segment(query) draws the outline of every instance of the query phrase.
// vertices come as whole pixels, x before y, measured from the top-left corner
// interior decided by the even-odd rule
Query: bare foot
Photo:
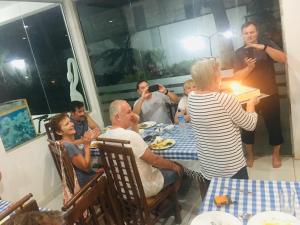
[[[273,168],[277,168],[281,167],[281,160],[280,156],[274,155],[273,154],[272,161]]]

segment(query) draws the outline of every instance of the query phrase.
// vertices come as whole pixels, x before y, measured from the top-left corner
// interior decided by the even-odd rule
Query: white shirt
[[[144,190],[146,197],[150,197],[157,194],[163,189],[164,179],[160,171],[140,158],[145,152],[148,146],[139,134],[131,130],[127,130],[122,128],[109,129],[106,133],[105,133],[100,136],[104,138],[109,138],[125,140],[129,140],[130,144],[125,147],[131,147],[134,155]]]
[[[200,163],[200,170],[204,177],[209,180],[213,177],[231,177],[237,173],[241,169],[246,166],[243,152],[240,132],[239,127],[251,131],[255,129],[257,121],[257,114],[254,112],[247,112],[242,109],[242,107],[238,101],[234,96],[223,93],[213,92],[205,94],[200,94],[193,92],[195,93],[190,93],[188,99],[189,111],[191,118],[191,123],[195,136],[196,142],[196,146]]]
[[[184,95],[183,98],[182,96],[178,104],[178,109],[180,109],[180,110],[185,112],[186,114],[188,111],[188,96]]]
[[[163,123],[168,124],[172,123],[171,119],[170,118],[169,111],[166,105],[166,103],[171,103],[170,98],[167,96],[157,91],[153,92],[151,98],[147,99],[145,99],[142,105],[141,109],[140,118],[141,116],[141,121],[155,121],[159,123]],[[139,99],[133,104],[136,105],[139,100]]]

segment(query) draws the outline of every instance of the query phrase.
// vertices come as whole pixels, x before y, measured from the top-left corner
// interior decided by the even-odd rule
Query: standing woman
[[[62,113],[57,115],[51,119],[51,125],[54,131],[59,135],[72,162],[79,184],[81,188],[96,174],[91,168],[90,145],[91,136],[91,132],[85,132],[85,133],[82,139],[84,143],[79,145],[74,144],[76,130],[74,129],[74,125],[67,114]]]
[[[242,142],[239,127],[250,131],[255,129],[257,121],[257,115],[255,111],[256,98],[252,99],[248,102],[246,112],[242,107],[236,98],[232,95],[220,92],[220,82],[221,82],[219,65],[215,58],[211,58],[196,62],[192,67],[191,74],[196,86],[196,91],[189,94],[188,103],[191,120],[191,124],[195,134],[196,142],[196,146],[200,163],[200,171],[208,184],[213,177],[224,177],[242,179],[248,179],[248,176],[245,159],[242,148]]]

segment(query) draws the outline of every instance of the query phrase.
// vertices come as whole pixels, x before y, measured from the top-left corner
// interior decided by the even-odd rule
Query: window
[[[81,77],[69,38],[61,8],[59,4],[29,2],[10,2],[0,1],[1,10],[0,31],[0,87],[1,91],[0,100],[0,104],[8,101],[12,101],[18,99],[26,99],[33,119],[44,114],[51,114],[68,111],[68,106],[71,100],[80,100],[86,102],[83,86],[81,82]]]

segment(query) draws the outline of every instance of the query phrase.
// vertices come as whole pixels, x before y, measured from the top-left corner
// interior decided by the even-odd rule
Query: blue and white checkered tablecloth
[[[295,200],[295,211],[296,217],[300,218],[300,182],[277,181],[255,180],[242,180],[223,178],[212,178],[208,191],[204,200],[200,208],[200,213],[208,211],[223,211],[233,215],[241,220],[241,216],[245,213],[252,215],[265,211],[280,211],[279,194],[279,190],[282,190],[288,192],[293,189],[296,193]],[[228,195],[234,203],[225,206],[217,207],[214,203],[214,197],[218,195]],[[247,220],[243,219],[243,223],[246,224]]]
[[[190,125],[191,124],[186,124],[186,128],[184,133],[177,124],[174,128],[174,129],[169,132],[163,132],[162,137],[165,138],[171,138],[175,140],[176,144],[170,148],[165,150],[158,150],[154,151],[156,155],[157,154],[167,159],[176,160],[198,160],[196,145],[192,129]],[[99,156],[99,152],[98,149],[91,149],[91,155],[94,156]],[[155,126],[153,130],[153,128],[149,129],[145,129],[144,134],[144,135],[148,135],[154,132]]]
[[[4,211],[8,208],[10,204],[13,204],[11,202],[4,200],[0,200],[0,213]]]
[[[186,128],[184,133],[177,124],[174,128],[169,134],[168,132],[164,132],[162,136],[164,138],[170,138],[175,140],[176,144],[170,148],[165,150],[155,150],[154,152],[159,155],[167,159],[176,160],[198,160],[198,159],[195,140],[193,132],[191,127],[190,124],[186,124]]]

